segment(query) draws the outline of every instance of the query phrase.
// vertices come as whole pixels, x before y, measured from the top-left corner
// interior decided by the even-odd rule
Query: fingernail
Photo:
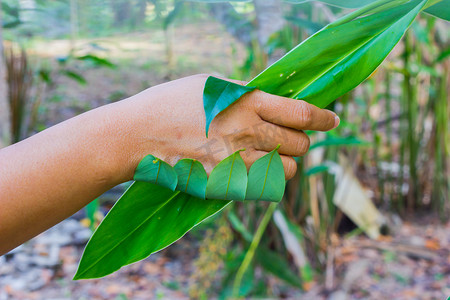
[[[333,129],[337,127],[340,123],[340,119],[336,114],[335,117],[335,123]]]

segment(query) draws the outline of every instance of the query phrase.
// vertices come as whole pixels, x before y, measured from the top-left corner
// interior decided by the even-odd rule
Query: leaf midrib
[[[265,190],[265,186],[267,181],[269,169],[271,165],[271,162],[275,153],[276,152],[273,152],[269,160],[268,166],[267,167],[266,174],[264,179],[263,186],[261,194],[257,200],[260,200],[261,199],[263,194]]]
[[[109,254],[115,249],[121,245],[125,240],[141,227],[145,223],[151,218],[160,210],[165,206],[172,200],[180,193],[182,192],[178,191],[175,191],[173,195],[162,205],[150,215],[142,222],[131,231],[118,243],[108,251],[106,251],[104,255],[101,256],[93,263],[87,268],[86,268],[84,272],[80,273],[80,275],[75,277],[79,277],[83,274],[87,274],[85,273]],[[87,247],[89,245],[86,245],[86,249]]]
[[[157,176],[156,174],[155,184],[159,183],[158,182],[159,175],[162,162],[161,160],[158,160],[159,164],[158,165]]]
[[[297,98],[298,95],[310,86],[319,79],[321,78],[332,69],[334,68],[348,57],[354,54],[354,52],[362,48],[372,41],[376,39],[390,27],[391,27],[404,19],[412,10],[402,16],[402,17],[395,21],[390,25],[386,27],[375,35],[370,38],[365,42],[360,45],[351,52],[343,57],[338,61],[323,72],[310,81],[307,85],[303,87],[300,91],[295,94],[292,98]],[[423,3],[423,1],[420,2]]]
[[[188,186],[192,172],[194,163],[193,159],[191,162],[190,172],[189,170],[188,178],[186,182],[186,185],[185,192],[187,192]]]
[[[236,157],[236,152],[233,156],[233,158],[230,170],[230,174],[229,174],[227,186],[224,200],[227,200],[227,197],[228,193],[231,180],[233,169]]]

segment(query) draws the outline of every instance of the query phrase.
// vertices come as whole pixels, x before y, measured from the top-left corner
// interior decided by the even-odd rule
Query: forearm
[[[0,150],[0,255],[66,218],[112,187],[131,178],[133,171],[130,161],[131,151],[129,142],[133,138],[131,126],[126,121],[120,109],[120,104],[113,104],[86,113],[50,128],[24,141]]]

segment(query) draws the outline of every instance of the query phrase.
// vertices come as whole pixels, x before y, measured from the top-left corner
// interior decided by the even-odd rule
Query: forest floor
[[[190,234],[168,248],[140,262],[124,267],[116,273],[100,279],[72,281],[84,246],[91,233],[89,229],[79,222],[77,214],[14,250],[10,254],[0,257],[0,300],[53,299],[188,299],[193,275],[196,271],[193,263],[197,257],[200,241]],[[285,285],[274,278],[269,278],[267,299],[327,299],[332,300],[355,299],[446,299],[450,294],[450,223],[442,224],[431,220],[426,222],[421,218],[413,221],[400,223],[391,236],[375,241],[361,235],[348,238],[337,238],[333,247],[333,258],[325,273],[316,277],[303,292],[293,289],[286,289]],[[211,291],[209,298],[213,299],[217,297],[216,291]]]
[[[162,30],[157,30],[98,39],[78,40],[75,54],[80,55],[91,53],[107,58],[117,65],[115,69],[94,66],[78,61],[70,61],[64,68],[80,73],[86,80],[86,84],[82,85],[62,75],[58,70],[57,57],[67,56],[70,50],[69,40],[49,41],[33,41],[30,53],[36,65],[52,68],[52,84],[36,83],[33,92],[41,98],[38,121],[33,127],[38,131],[92,108],[125,98],[147,88],[163,82],[192,74],[201,73],[229,76],[245,57],[245,51],[215,23],[204,26],[196,24],[176,28],[172,35],[172,56],[168,58],[165,38]],[[170,247],[138,263],[125,267],[113,274],[101,279],[72,281],[84,246],[91,234],[91,230],[82,224],[82,211],[0,258],[0,300],[46,299],[188,299],[193,275],[196,271],[193,263],[197,257],[200,240],[190,234]],[[291,299],[446,299],[450,294],[450,223],[443,224],[431,217],[423,217],[404,222],[398,222],[390,236],[374,241],[362,235],[335,238],[326,272],[315,277],[314,281],[306,286],[306,291],[275,288],[286,285],[273,277],[269,280],[266,299],[286,298]],[[209,298],[216,298],[218,291],[212,291]],[[117,200],[117,193],[109,197]]]

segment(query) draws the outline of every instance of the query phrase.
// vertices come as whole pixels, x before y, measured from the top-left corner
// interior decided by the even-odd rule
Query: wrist
[[[105,126],[105,136],[113,139],[106,142],[114,145],[110,155],[111,159],[110,166],[113,167],[109,171],[118,183],[126,182],[133,179],[134,173],[139,163],[143,157],[149,154],[157,154],[157,149],[153,149],[156,143],[153,140],[154,134],[153,130],[157,126],[153,117],[153,112],[151,103],[152,99],[149,98],[149,93],[145,91],[145,95],[138,94],[122,101],[109,105],[108,110],[112,110],[106,112],[107,118]]]

